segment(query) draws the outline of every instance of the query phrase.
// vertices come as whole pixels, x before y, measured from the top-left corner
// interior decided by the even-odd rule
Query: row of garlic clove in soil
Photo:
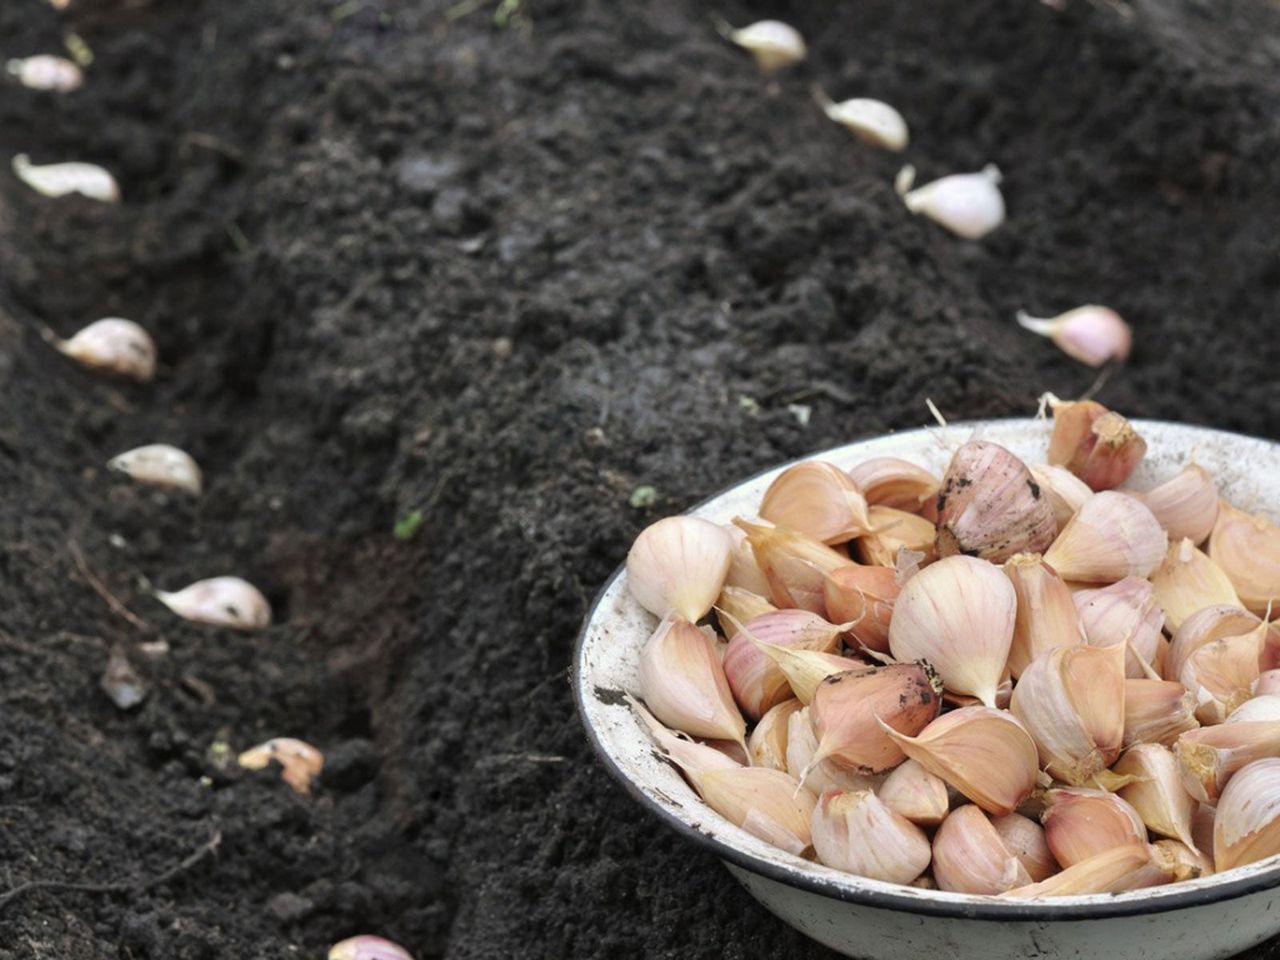
[[[663,519],[641,533],[627,559],[632,596],[662,621],[640,653],[636,705],[660,746],[710,806],[732,822],[781,848],[863,876],[969,893],[1046,896],[1134,889],[1236,867],[1280,852],[1280,631],[1265,619],[1280,588],[1280,528],[1220,501],[1212,475],[1195,463],[1152,491],[1119,491],[1145,453],[1145,442],[1124,418],[1093,402],[1055,403],[1048,465],[1027,465],[998,444],[977,440],[959,446],[941,480],[916,465],[880,457],[845,472],[824,462],[804,462],[781,473],[762,498],[759,520],[738,519],[730,529],[688,516]],[[696,624],[714,608],[723,636]]]

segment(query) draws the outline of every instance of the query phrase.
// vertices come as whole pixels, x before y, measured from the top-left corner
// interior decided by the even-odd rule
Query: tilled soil
[[[121,179],[122,205],[40,198],[5,173],[0,181],[0,865],[0,957],[70,959],[320,958],[331,941],[356,932],[382,932],[419,957],[828,957],[751,902],[715,861],[655,826],[591,760],[566,681],[573,638],[590,600],[642,525],[782,459],[926,420],[925,396],[952,419],[1030,414],[1041,391],[1096,396],[1130,414],[1280,434],[1280,110],[1280,9],[1265,0],[894,2],[744,4],[378,0],[76,0],[64,15],[34,0],[0,4],[0,55],[58,52],[73,29],[95,54],[85,89],[68,96],[0,88],[0,154],[103,163]],[[921,179],[996,163],[1004,170],[1009,223],[979,244],[907,215],[891,184],[903,158],[860,146],[812,105],[811,83],[837,96],[882,96],[908,116]],[[1087,301],[1114,305],[1136,329],[1133,361],[1103,381],[1012,324],[1017,308],[1052,314]],[[129,386],[80,371],[40,340],[41,324],[65,335],[101,315],[130,316],[155,333],[163,364],[153,385]],[[259,583],[275,606],[276,626],[245,635],[177,621],[148,592],[227,572]],[[712,12],[735,23],[779,15],[811,39],[810,62],[772,84],[714,32]],[[107,474],[110,455],[155,440],[188,448],[207,472],[203,498],[160,495]],[[227,755],[276,734],[314,741],[329,760],[311,798],[296,795],[271,771],[243,774]],[[112,648],[122,649],[150,687],[141,707],[121,712],[98,686]],[[392,531],[417,510],[423,522],[406,538]],[[641,486],[655,489],[652,506],[630,505]],[[106,592],[138,616],[141,627],[111,608]]]

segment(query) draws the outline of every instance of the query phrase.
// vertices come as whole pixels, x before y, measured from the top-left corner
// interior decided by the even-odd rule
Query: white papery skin
[[[1251,763],[1236,773],[1224,790],[1218,804],[1214,824],[1214,854],[1215,868],[1218,872],[1262,860],[1280,851],[1280,758],[1268,758]]]
[[[174,593],[155,591],[155,597],[184,619],[247,631],[261,629],[269,625],[271,618],[271,610],[268,601],[256,587],[239,577],[224,576],[198,581]]]
[[[635,599],[647,610],[660,618],[675,615],[694,624],[710,610],[724,585],[729,568],[733,544],[727,531],[715,524],[696,517],[674,516],[659,520],[642,531],[631,547],[626,563],[628,588]]]
[[[1028,469],[1051,505],[1059,530],[1061,530],[1088,499],[1094,495],[1092,489],[1064,467],[1047,464],[1028,464]]]
[[[147,383],[153,379],[157,361],[157,353],[153,339],[140,325],[124,318],[108,317],[91,323],[67,340],[54,343],[57,349],[86,367]]]
[[[830,791],[823,794],[813,811],[811,826],[813,844],[820,860],[828,866],[868,878],[903,884],[911,882],[928,867],[932,856],[929,840],[920,828],[890,809],[870,791],[846,792]]]
[[[42,165],[33,165],[26,154],[18,154],[11,160],[15,175],[34,190],[42,195],[54,198],[76,193],[101,202],[118,202],[120,198],[119,187],[110,173],[100,166],[79,162],[71,162]]]
[[[989,164],[983,171],[976,173],[949,175],[906,193],[902,199],[912,213],[923,214],[962,238],[977,240],[1001,225],[1005,218],[1005,207],[999,184],[1001,177],[998,169]]]
[[[1138,679],[1148,676],[1139,659],[1151,667],[1157,656],[1165,616],[1156,599],[1153,587],[1149,581],[1135,577],[1127,577],[1104,588],[1078,591],[1072,595],[1090,646],[1106,647],[1118,644],[1126,644],[1126,677]]]
[[[1210,536],[1217,517],[1219,508],[1216,482],[1209,472],[1197,464],[1190,463],[1171,479],[1148,491],[1133,494],[1142,500],[1165,529],[1172,541],[1188,538],[1195,544],[1201,544]]]
[[[164,489],[179,489],[198,496],[202,488],[202,474],[194,459],[179,448],[165,444],[151,444],[132,449],[120,454],[108,461],[108,468],[125,474],[139,482]]]
[[[736,741],[745,745],[745,723],[737,708],[710,632],[680,620],[662,622],[640,652],[638,667],[639,689],[649,709],[663,723],[692,736]]]
[[[974,804],[958,807],[941,823],[933,842],[933,876],[940,889],[952,892],[979,894],[999,894],[1011,889],[1031,883],[1032,879],[1021,862],[1008,847],[983,812]]]
[[[898,661],[927,660],[938,673],[948,691],[976,697],[989,707],[996,707],[996,693],[1003,676],[1013,637],[1017,602],[1013,587],[1000,568],[982,560],[958,555],[942,559],[921,570],[907,582],[896,601],[889,634],[890,651]]]
[[[1177,840],[1193,848],[1192,822],[1197,802],[1183,786],[1178,763],[1170,748],[1157,744],[1144,744],[1131,747],[1113,767],[1115,773],[1132,775],[1142,778],[1119,789],[1118,796],[1129,804],[1138,814],[1147,828],[1158,835]]]
[[[1131,496],[1109,490],[1096,493],[1087,500],[1046,552],[1045,559],[1064,580],[1086,583],[1112,583],[1129,576],[1146,577],[1156,568],[1165,556],[1168,540],[1166,533],[1146,506]]]

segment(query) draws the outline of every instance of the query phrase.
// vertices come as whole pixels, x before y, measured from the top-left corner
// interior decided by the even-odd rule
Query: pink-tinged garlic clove
[[[733,523],[745,532],[757,563],[769,583],[768,599],[781,608],[800,608],[825,616],[825,576],[840,568],[853,565],[852,561],[821,542],[784,529],[762,525],[738,518]]]
[[[1016,597],[1016,614],[1013,640],[1008,659],[1008,670],[1015,680],[1036,656],[1051,648],[1077,645],[1085,642],[1086,634],[1071,591],[1058,575],[1036,554],[1018,554],[1006,561],[1002,569],[1013,585]]]
[[[869,650],[885,653],[889,650],[888,633],[895,602],[901,591],[896,570],[884,567],[855,565],[841,567],[825,576],[824,595],[827,614],[837,623],[850,623],[849,632],[857,643]]]
[[[839,766],[830,760],[821,760],[815,763],[810,763],[819,746],[809,716],[809,708],[805,706],[788,718],[787,771],[798,783],[803,775],[806,788],[817,795],[833,790],[845,791],[878,790],[885,779],[885,775],[869,775],[859,774]]]
[[[942,482],[930,472],[908,461],[890,457],[866,459],[848,472],[871,506],[878,505],[914,513],[923,513],[936,498]]]
[[[832,653],[837,649],[844,625],[833,625],[817,615],[803,610],[790,609],[767,612],[740,626],[728,646],[723,659],[723,669],[734,698],[745,714],[753,720],[758,719],[773,706],[793,696],[785,673],[760,645]]]
[[[1218,514],[1219,502],[1216,481],[1207,470],[1195,463],[1190,463],[1175,476],[1151,490],[1132,494],[1144,502],[1164,528],[1173,542],[1188,538],[1194,544],[1201,544],[1210,536]]]
[[[324,764],[323,754],[311,744],[292,738],[274,738],[241,753],[238,757],[240,767],[255,770],[265,769],[273,760],[281,766],[281,778],[296,792],[304,795],[309,794],[312,782],[320,773]]]
[[[1020,862],[1033,882],[1041,882],[1062,869],[1054,858],[1045,840],[1043,827],[1034,821],[1016,812],[991,819],[992,825],[1003,841],[1006,847]]]
[[[823,794],[814,809],[811,825],[813,844],[820,861],[830,867],[873,879],[903,884],[911,882],[929,866],[931,852],[929,840],[920,828],[885,805],[870,791],[847,792],[830,791]]]
[[[1043,881],[1015,889],[1002,895],[1006,898],[1026,899],[1104,893],[1117,893],[1169,883],[1174,877],[1178,865],[1170,853],[1153,845],[1142,843],[1112,848],[1094,857],[1069,867]]]
[[[732,541],[724,529],[706,520],[688,516],[673,516],[654,522],[638,535],[628,554],[626,566],[628,589],[640,605],[661,619],[674,615],[690,623],[695,623],[708,613],[724,585],[731,560]]]
[[[328,954],[328,960],[414,960],[409,952],[394,942],[381,937],[370,935],[360,935],[343,940],[331,947]]]
[[[1227,638],[1250,634],[1262,624],[1259,618],[1236,605],[1224,604],[1204,608],[1187,617],[1175,632],[1165,662],[1164,676],[1169,679],[1178,679],[1192,653],[1211,643]]]
[[[921,554],[923,562],[931,562],[935,557],[936,528],[933,523],[919,515],[880,505],[870,507],[869,516],[875,531],[858,538],[853,544],[854,554],[859,562],[874,566],[890,568],[895,567],[900,554],[903,550]]]
[[[1280,756],[1280,716],[1274,713],[1274,703],[1263,706],[1273,708],[1272,716],[1252,720],[1246,708],[1257,701],[1249,701],[1230,715],[1224,723],[1192,730],[1181,735],[1173,746],[1182,784],[1187,793],[1202,803],[1215,803],[1230,780],[1240,769],[1257,760]],[[1260,699],[1280,701],[1275,695]]]
[[[723,528],[729,535],[732,544],[730,564],[725,581],[725,587],[743,590],[767,599],[771,593],[770,583],[757,563],[754,553],[744,530],[734,524]]]
[[[1231,581],[1240,600],[1246,608],[1258,616],[1280,616],[1280,527],[1263,517],[1246,513],[1222,501],[1210,539],[1208,553]]]
[[[1045,561],[1065,580],[1081,583],[1113,583],[1126,577],[1146,577],[1164,558],[1167,548],[1167,536],[1147,507],[1131,497],[1111,491],[1103,491],[1092,496],[1058,535],[1044,556]]]
[[[775,525],[827,544],[843,543],[870,532],[873,528],[866,499],[848,474],[831,464],[821,461],[806,461],[783,470],[765,492],[759,511],[760,517]]]
[[[1048,458],[1050,464],[1064,466],[1095,491],[1110,490],[1120,485],[1129,477],[1145,455],[1146,444],[1129,422],[1122,416],[1093,401],[1064,402],[1054,399],[1052,403],[1054,422]]]
[[[915,169],[907,167],[899,176],[898,190],[908,210],[914,214],[922,214],[963,239],[978,240],[999,227],[1005,219],[1005,204],[1000,190],[1001,174],[996,166],[988,164],[981,172],[948,175],[911,190]]]
[[[1049,790],[1046,795],[1047,806],[1041,818],[1045,830],[1046,842],[1058,863],[1067,868],[1117,847],[1147,843],[1146,827],[1136,810],[1121,797],[1103,790],[1069,788]]]
[[[943,558],[962,553],[999,564],[1018,553],[1043,552],[1053,541],[1057,528],[1052,508],[1024,463],[1002,446],[984,441],[971,441],[962,445],[953,455],[938,496],[937,553]]]
[[[1147,673],[1143,665],[1154,667],[1158,659],[1165,617],[1151,583],[1136,577],[1127,577],[1107,587],[1077,591],[1073,596],[1089,645],[1103,647],[1119,644],[1126,647],[1126,676],[1130,678],[1145,678]]]
[[[691,736],[745,742],[745,724],[736,704],[710,631],[680,620],[666,620],[659,625],[640,652],[638,668],[638,689],[649,709],[661,722]]]
[[[914,760],[908,759],[889,773],[877,791],[877,795],[888,807],[919,826],[936,826],[947,817],[950,807],[948,791],[946,783]]]
[[[716,601],[714,608],[717,612],[721,630],[726,640],[732,641],[738,631],[739,626],[750,621],[756,617],[773,611],[777,608],[762,596],[739,587],[725,586]]]
[[[999,894],[1031,883],[1032,879],[1021,862],[1008,847],[982,810],[974,805],[968,804],[958,808],[943,821],[934,838],[932,872],[939,889],[952,892],[975,894]]]
[[[1099,367],[1111,360],[1123,362],[1128,358],[1132,345],[1132,334],[1128,324],[1114,311],[1103,306],[1085,305],[1051,318],[1036,318],[1020,310],[1016,317],[1018,324],[1030,331],[1049,338],[1067,355],[1090,367]]]
[[[1156,743],[1171,747],[1183,733],[1200,727],[1195,715],[1196,702],[1193,694],[1177,681],[1144,679],[1126,679],[1124,683],[1124,732],[1122,746],[1126,749],[1140,743]]]
[[[1239,601],[1231,581],[1224,572],[1208,555],[1196,548],[1189,537],[1180,541],[1171,543],[1163,561],[1149,576],[1156,598],[1164,612],[1169,631],[1174,634],[1187,618],[1205,608],[1218,605],[1239,606]]]
[[[753,729],[748,740],[747,748],[751,766],[772,768],[784,771],[788,771],[787,752],[790,718],[805,707],[800,701],[793,698],[777,704],[768,710]]]
[[[1219,872],[1259,861],[1280,853],[1280,758],[1269,758],[1253,762],[1237,772],[1224,789],[1218,803],[1214,824],[1214,854],[1215,870]]]
[[[1049,502],[1056,522],[1057,530],[1061,530],[1094,492],[1081,480],[1064,467],[1047,464],[1028,464],[1028,469],[1041,491]]]
[[[232,576],[221,576],[195,582],[176,592],[155,591],[154,596],[175,613],[188,620],[245,631],[252,631],[266,628],[271,622],[271,609],[267,600],[257,588],[241,578]]]
[[[1118,795],[1134,809],[1151,832],[1160,836],[1177,840],[1193,848],[1192,827],[1197,801],[1184,789],[1177,759],[1169,748],[1158,744],[1142,744],[1129,749],[1113,767],[1115,773],[1138,778],[1119,789]]]
[[[1175,865],[1173,879],[1177,881],[1188,880],[1210,875],[1214,873],[1213,862],[1210,856],[1177,840],[1163,839],[1155,842],[1154,846],[1173,859]]]

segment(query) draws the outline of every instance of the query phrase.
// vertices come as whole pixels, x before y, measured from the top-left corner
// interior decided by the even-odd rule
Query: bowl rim
[[[1062,902],[1049,898],[1033,901],[963,894],[964,900],[935,899],[918,889],[909,894],[884,889],[852,887],[781,864],[767,861],[683,820],[656,802],[616,763],[587,716],[583,653],[586,640],[601,604],[625,572],[625,560],[611,574],[593,598],[575,640],[572,667],[575,706],[591,746],[607,770],[643,808],[697,846],[742,869],[778,883],[841,902],[926,916],[989,921],[1082,921],[1163,913],[1242,897],[1280,885],[1280,862],[1261,870],[1219,883],[1210,883],[1180,891],[1172,885],[1150,889],[1162,891],[1159,896],[1141,896],[1146,891],[1126,891],[1111,902]],[[689,514],[738,488],[795,463],[824,457],[882,437],[904,438],[935,433],[936,427],[924,427],[858,438],[770,466],[725,487],[684,510]],[[1236,441],[1247,440],[1280,448],[1276,441],[1231,431],[1166,420],[1130,419],[1135,426],[1190,428]],[[1037,418],[1008,417],[949,422],[948,429],[975,429],[1026,422]]]

